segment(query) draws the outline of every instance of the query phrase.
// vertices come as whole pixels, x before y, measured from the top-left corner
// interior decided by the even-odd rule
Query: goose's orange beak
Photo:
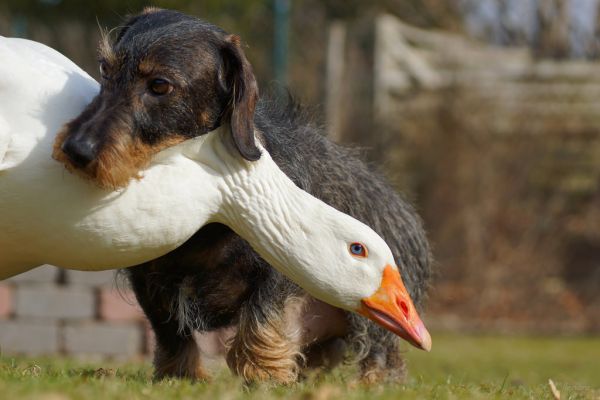
[[[362,300],[362,304],[359,313],[406,340],[416,347],[430,352],[432,346],[431,337],[420,318],[402,281],[397,268],[387,264],[384,270],[380,288],[371,296]]]

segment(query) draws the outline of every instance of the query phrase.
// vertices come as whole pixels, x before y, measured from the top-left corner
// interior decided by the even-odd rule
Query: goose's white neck
[[[328,215],[323,209],[324,204],[300,189],[280,170],[268,153],[264,150],[260,159],[249,163],[237,157],[232,157],[223,146],[214,146],[213,151],[226,161],[227,172],[223,171],[221,191],[223,195],[221,208],[215,219],[229,226],[248,241],[268,262],[276,265],[279,270],[294,279],[300,279],[307,271],[302,270],[309,265],[302,265],[309,261],[306,245],[314,235],[323,221]]]
[[[368,282],[378,283],[378,279],[370,279],[359,271],[355,274],[348,274],[349,265],[340,265],[348,256],[347,241],[338,235],[354,231],[372,231],[365,225],[342,213],[300,189],[278,167],[266,150],[262,149],[262,157],[257,161],[249,162],[243,159],[228,145],[227,135],[209,134],[203,144],[209,152],[201,151],[203,162],[208,168],[218,171],[219,178],[218,185],[221,196],[219,211],[211,217],[211,221],[226,224],[247,241],[266,261],[317,298],[343,308],[356,307],[345,295],[356,292],[357,287],[363,286],[366,294],[376,291]]]

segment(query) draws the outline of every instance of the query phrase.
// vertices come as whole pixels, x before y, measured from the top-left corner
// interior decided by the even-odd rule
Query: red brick
[[[0,319],[9,317],[13,309],[13,289],[9,286],[4,284],[0,284]]]
[[[130,291],[118,291],[118,290],[106,287],[100,289],[100,305],[99,310],[100,318],[109,321],[139,321],[145,319],[143,312],[135,300],[135,296]]]

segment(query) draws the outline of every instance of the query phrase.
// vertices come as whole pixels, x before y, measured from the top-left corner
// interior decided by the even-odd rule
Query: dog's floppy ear
[[[229,96],[229,102],[223,117],[229,118],[232,137],[236,147],[242,156],[249,161],[254,161],[260,159],[261,153],[256,144],[254,133],[254,113],[258,97],[258,86],[251,67],[240,46],[240,38],[236,35],[229,35],[225,37],[225,41],[222,51],[222,55],[224,72],[222,76],[224,86]]]

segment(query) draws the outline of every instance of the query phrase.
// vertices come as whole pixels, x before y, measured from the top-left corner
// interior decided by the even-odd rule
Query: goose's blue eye
[[[366,257],[367,255],[367,251],[366,246],[360,243],[356,242],[351,244],[350,243],[349,249],[351,254],[358,257]]]

